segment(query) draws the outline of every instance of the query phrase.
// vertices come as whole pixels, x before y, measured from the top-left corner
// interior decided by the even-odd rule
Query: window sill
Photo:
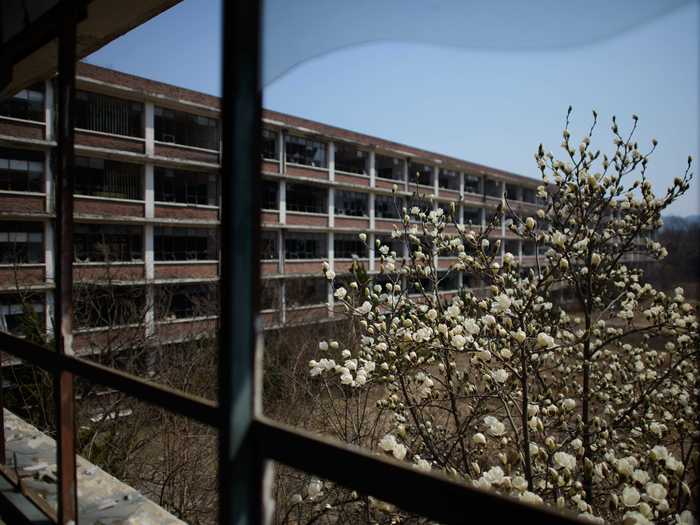
[[[167,320],[163,319],[155,321],[155,325],[160,326],[166,325],[177,324],[200,321],[217,320],[219,316],[201,316],[197,317],[186,317]]]
[[[143,260],[139,261],[91,261],[87,262],[75,261],[73,262],[73,266],[84,267],[92,267],[115,266],[140,266],[144,265],[144,261]]]
[[[310,165],[300,164],[295,163],[287,161],[286,164],[287,166],[296,167],[304,169],[308,169],[318,171],[324,172],[328,172],[329,171],[327,167],[319,167]]]
[[[29,124],[37,126],[45,126],[45,121],[39,121],[8,116],[4,115],[0,115],[0,120],[4,120],[26,124]]]
[[[113,197],[106,197],[91,195],[87,195],[75,193],[74,198],[93,200],[102,201],[111,201],[128,203],[139,204],[143,205],[146,202],[143,200],[129,199]]]
[[[42,197],[46,197],[46,193],[40,192],[25,191],[17,190],[0,190],[0,195],[14,195],[21,196]]]
[[[195,204],[176,202],[155,201],[154,204],[158,206],[162,206],[184,208],[191,208],[213,210],[218,210],[220,206],[213,205]]]
[[[155,260],[154,263],[156,265],[161,265],[165,266],[170,265],[200,265],[213,264],[217,264],[220,262],[217,260],[212,260],[204,259],[202,260]]]
[[[328,212],[311,212],[299,211],[291,210],[287,209],[286,213],[288,214],[292,214],[306,216],[324,217],[327,218],[328,216]]]
[[[162,146],[168,146],[195,151],[217,154],[217,156],[220,152],[218,149],[216,150],[194,146],[186,145],[173,142],[166,142],[154,140],[154,144]]]
[[[334,215],[335,218],[352,219],[365,220],[369,220],[369,215],[349,215],[338,214]]]
[[[370,179],[370,175],[365,173],[350,172],[341,170],[335,170],[334,173],[335,174],[351,176],[359,177],[367,179]]]
[[[0,268],[4,269],[7,268],[16,268],[20,269],[29,268],[43,268],[46,264],[42,262],[37,262],[35,263],[0,263]]]
[[[328,306],[328,303],[324,302],[322,303],[318,303],[310,305],[297,305],[293,306],[287,305],[286,310],[289,311],[300,311],[305,310],[316,309],[320,307],[324,307],[324,308]]]
[[[117,138],[126,140],[130,140],[136,142],[145,142],[145,138],[118,134],[80,128],[75,128],[75,132],[85,133],[94,135],[98,136],[102,136],[112,138]]]

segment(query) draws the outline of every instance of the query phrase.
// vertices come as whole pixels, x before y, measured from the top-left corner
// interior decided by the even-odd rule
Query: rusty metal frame
[[[272,421],[262,415],[259,402],[260,383],[256,368],[261,330],[257,317],[259,281],[258,243],[260,207],[258,186],[261,101],[260,75],[260,0],[231,0],[223,3],[223,104],[222,197],[224,201],[221,230],[222,254],[220,335],[219,342],[219,404],[74,356],[72,350],[72,177],[73,149],[72,104],[74,89],[76,23],[82,15],[78,7],[61,11],[59,49],[59,122],[57,158],[57,222],[56,347],[54,351],[0,332],[0,350],[35,366],[54,372],[57,409],[59,484],[59,506],[57,514],[48,518],[60,524],[77,523],[75,452],[75,403],[72,378],[79,377],[116,389],[143,401],[211,426],[219,430],[219,521],[238,525],[262,523],[264,512],[263,474],[267,462],[276,461],[372,495],[405,509],[444,523],[458,524],[485,519],[498,523],[523,520],[544,525],[581,522],[575,518],[472,487],[441,474],[419,472],[408,465],[373,455],[369,452]],[[28,523],[46,522],[46,512],[34,521],[18,511],[32,499],[19,502],[11,490],[9,494],[3,487],[13,480],[0,469],[0,513]],[[0,446],[4,446],[4,429],[0,429]],[[82,7],[82,2],[63,2]]]

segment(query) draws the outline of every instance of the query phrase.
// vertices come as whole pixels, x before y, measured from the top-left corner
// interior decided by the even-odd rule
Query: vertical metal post
[[[260,1],[233,0],[223,3],[223,89],[222,122],[223,130],[221,242],[222,250],[219,368],[221,422],[219,432],[219,486],[220,524],[257,524],[262,522],[262,486],[263,460],[253,432],[253,422],[255,414],[255,389],[254,366],[256,338],[259,327],[257,318],[259,291],[259,270],[258,249],[260,225],[260,176],[261,93],[259,76],[260,50]]]
[[[73,354],[72,326],[73,316],[72,294],[73,282],[73,176],[74,153],[73,110],[75,90],[75,58],[77,15],[80,2],[76,2],[75,9],[67,9],[63,18],[57,22],[61,25],[58,43],[58,116],[56,170],[56,195],[55,276],[55,331],[56,351],[65,354]],[[58,523],[77,522],[77,498],[75,444],[75,403],[73,375],[61,369],[54,374],[54,400],[56,404],[57,446],[57,460],[59,481],[58,494]]]

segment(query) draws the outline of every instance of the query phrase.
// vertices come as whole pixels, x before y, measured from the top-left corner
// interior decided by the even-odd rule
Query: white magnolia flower
[[[623,519],[623,525],[654,525],[653,522],[648,519],[641,513],[636,511],[629,511],[624,514]]]
[[[340,300],[344,299],[347,295],[347,291],[344,287],[340,287],[335,291],[334,296],[336,298]]]
[[[536,340],[538,348],[550,348],[554,346],[554,338],[549,335],[543,332],[539,332],[537,336],[537,340]]]
[[[477,445],[485,445],[486,443],[486,439],[483,433],[477,433],[472,436],[472,442]]]
[[[659,503],[666,498],[667,490],[662,484],[650,482],[651,483],[647,483],[645,488],[647,497],[653,502],[658,504]]]
[[[644,485],[649,481],[650,477],[646,470],[637,469],[633,471],[631,476],[634,481],[643,485]]]
[[[492,416],[484,416],[484,422],[487,426],[487,433],[492,436],[497,437],[502,436],[505,432],[505,425],[496,418]]]
[[[380,440],[379,445],[381,449],[387,452],[391,452],[396,445],[397,441],[395,437],[391,434],[387,434]]]
[[[365,233],[361,233],[358,235],[359,239],[363,242],[366,242],[367,240],[367,235]]]
[[[627,507],[635,507],[639,504],[640,498],[640,494],[636,488],[629,486],[627,486],[623,489],[621,501]]]
[[[319,350],[324,351],[328,350],[328,344],[326,341],[322,341],[318,343]]]
[[[560,451],[555,453],[553,458],[556,465],[563,468],[567,468],[568,470],[573,471],[576,467],[576,458],[570,454]]]
[[[464,321],[463,325],[465,330],[471,335],[477,335],[480,331],[480,327],[476,320],[469,318]]]
[[[676,523],[679,525],[697,525],[697,522],[694,517],[690,510],[684,510],[681,514],[676,516]]]
[[[531,504],[542,504],[543,502],[541,497],[534,493],[529,491],[526,491],[519,495],[519,499],[524,502]]]
[[[509,375],[507,371],[503,369],[499,369],[491,372],[491,378],[498,383],[503,383],[507,380]]]
[[[500,466],[495,466],[483,473],[482,478],[492,485],[498,485],[504,482],[506,478],[502,469]]]
[[[503,313],[507,311],[510,307],[512,303],[512,299],[507,295],[502,293],[494,298],[494,303],[492,307],[492,311],[499,313]]]
[[[516,476],[512,478],[511,484],[514,489],[521,492],[525,491],[528,487],[528,483],[526,479],[524,477],[520,476]]]
[[[306,488],[307,495],[310,499],[314,499],[322,493],[323,485],[321,481],[316,478],[312,478]]]
[[[361,306],[356,309],[358,313],[362,314],[360,315],[365,315],[369,313],[372,309],[372,305],[369,301],[365,301]]]

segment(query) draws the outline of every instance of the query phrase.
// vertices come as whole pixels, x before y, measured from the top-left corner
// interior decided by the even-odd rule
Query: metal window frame
[[[497,523],[521,520],[545,525],[580,522],[548,508],[532,506],[494,493],[479,490],[438,473],[423,473],[402,463],[374,455],[367,451],[273,421],[261,414],[259,365],[262,327],[257,316],[260,285],[259,277],[261,96],[260,75],[260,1],[233,0],[223,3],[223,173],[235,173],[236,177],[222,177],[222,200],[228,204],[222,211],[221,240],[225,245],[236,246],[236,250],[222,250],[219,403],[180,392],[138,377],[75,356],[72,348],[73,184],[73,140],[72,109],[74,97],[76,23],[85,15],[82,2],[64,2],[59,12],[59,120],[57,157],[56,348],[52,350],[0,332],[0,350],[54,374],[57,410],[58,489],[58,513],[21,494],[7,469],[0,469],[0,514],[19,523],[77,523],[74,375],[110,387],[135,398],[218,429],[219,439],[219,515],[221,523],[254,524],[263,522],[263,473],[269,461],[276,461],[363,492],[442,523],[464,523],[484,518]],[[0,445],[4,445],[4,426],[0,426]],[[4,460],[4,446],[0,446],[0,459]]]

